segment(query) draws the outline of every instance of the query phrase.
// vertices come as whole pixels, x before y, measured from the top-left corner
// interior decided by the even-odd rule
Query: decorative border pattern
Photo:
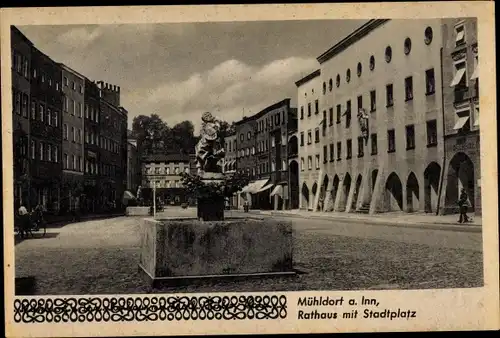
[[[270,296],[189,296],[117,297],[110,297],[100,298],[96,297],[76,298],[15,298],[14,303],[14,322],[19,323],[44,323],[93,322],[128,322],[132,321],[143,322],[152,321],[225,320],[283,319],[287,317],[287,299],[285,295],[272,295]]]

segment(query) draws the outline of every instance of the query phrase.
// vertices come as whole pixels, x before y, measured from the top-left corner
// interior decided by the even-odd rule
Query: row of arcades
[[[469,202],[469,212],[480,213],[480,207],[476,209],[476,204],[480,195],[480,188],[478,184],[479,168],[465,153],[459,152],[447,163],[443,173],[441,165],[435,162],[430,162],[422,172],[410,171],[406,173],[400,173],[396,170],[390,170],[386,168],[366,168],[363,172],[354,174],[347,172],[330,175],[325,174],[318,180],[311,181],[301,180],[299,200],[299,208],[313,211],[356,212],[372,213],[396,211],[437,213],[446,214],[459,212],[457,203],[462,187],[466,190]]]

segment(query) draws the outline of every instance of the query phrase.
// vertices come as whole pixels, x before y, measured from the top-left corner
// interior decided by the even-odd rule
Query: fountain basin
[[[163,280],[248,276],[255,275],[283,275],[296,274],[293,270],[293,234],[291,221],[281,220],[242,218],[227,218],[223,221],[204,222],[193,218],[177,219],[144,219],[142,223],[141,254],[139,266],[149,277],[152,281]]]

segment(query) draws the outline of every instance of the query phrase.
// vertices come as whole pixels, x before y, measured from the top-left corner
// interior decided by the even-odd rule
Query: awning
[[[271,188],[274,184],[270,183],[271,184],[268,184],[263,187],[256,192],[262,192],[267,190]]]
[[[282,196],[283,194],[283,186],[281,185],[277,185],[273,190],[271,193],[271,196],[278,195],[278,196]]]
[[[457,72],[454,77],[452,83],[451,82],[450,87],[454,87],[455,86],[460,82],[464,75],[466,70],[465,68],[460,68],[462,69],[457,70]]]
[[[471,80],[478,78],[479,74],[479,65],[476,65],[476,66],[473,73],[471,77]]]
[[[464,117],[460,117],[456,123],[453,129],[456,130],[458,130],[462,128],[469,119],[469,116],[462,116]]]
[[[266,184],[269,180],[270,179],[264,179],[260,180],[253,182],[251,188],[247,191],[251,193],[256,193],[260,191]]]
[[[251,182],[253,183],[250,183],[241,190],[240,193],[243,193],[250,192],[250,190],[255,182]]]
[[[130,191],[125,191],[123,196],[124,197],[122,198],[127,200],[132,199],[132,200],[136,198],[135,197]]]

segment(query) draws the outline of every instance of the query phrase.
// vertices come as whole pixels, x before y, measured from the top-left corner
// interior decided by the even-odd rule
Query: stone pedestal
[[[198,198],[197,203],[197,216],[199,220],[208,221],[220,221],[224,220],[224,213],[225,201],[223,196],[214,196],[216,197],[204,198]],[[201,180],[206,184],[218,184],[224,181],[224,174],[220,173],[214,173],[206,172],[201,175]]]
[[[196,279],[260,276],[280,275],[293,275],[293,242],[292,223],[286,220],[256,219],[234,218],[219,222],[204,222],[194,219],[157,220],[145,219],[142,225],[142,240],[140,266],[153,281],[191,280]]]

